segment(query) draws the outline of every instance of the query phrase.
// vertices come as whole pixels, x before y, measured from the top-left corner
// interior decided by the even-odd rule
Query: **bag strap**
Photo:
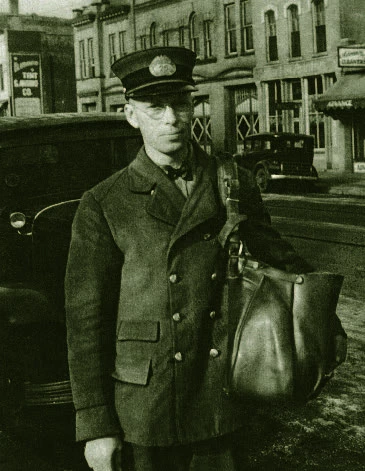
[[[227,245],[229,257],[227,277],[236,277],[238,273],[238,260],[241,254],[242,248],[242,243],[238,231],[240,222],[247,220],[247,215],[239,213],[239,191],[240,189],[237,164],[233,156],[229,154],[225,154],[220,156],[216,157],[217,161],[218,189],[222,203],[226,208],[226,212],[227,218],[225,223],[218,236],[218,241],[224,249]]]

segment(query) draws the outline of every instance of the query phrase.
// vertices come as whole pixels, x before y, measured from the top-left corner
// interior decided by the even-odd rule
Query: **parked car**
[[[74,442],[74,413],[68,371],[64,306],[63,283],[73,217],[83,192],[126,165],[134,158],[142,142],[140,133],[129,125],[121,113],[75,113],[16,118],[0,118],[0,428],[42,447],[42,451],[63,459],[60,469],[74,469],[66,460],[72,460],[72,455],[81,456]]]
[[[314,151],[314,140],[313,136],[303,134],[287,133],[261,133],[245,137],[243,142],[244,148],[242,154],[236,156],[240,164],[250,169],[253,173],[262,192],[268,192],[272,180],[281,180],[285,179],[296,180],[314,181],[318,179],[317,171],[313,165]]]

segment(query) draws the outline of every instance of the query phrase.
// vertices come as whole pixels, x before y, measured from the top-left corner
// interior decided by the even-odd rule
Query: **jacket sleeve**
[[[74,403],[76,411],[76,440],[81,441],[121,433],[114,405],[114,386],[111,373],[114,366],[115,348],[115,328],[122,259],[122,255],[115,243],[99,204],[90,193],[85,193],[74,218],[65,282],[65,299],[69,368]]]
[[[261,197],[260,191],[255,181],[251,172],[239,166],[240,192],[240,211],[249,217],[240,227],[241,237],[245,242],[248,249],[252,256],[269,264],[276,268],[291,272],[302,273],[312,271],[314,268],[297,253],[289,242],[284,240],[276,230],[272,227],[270,215],[265,207]]]

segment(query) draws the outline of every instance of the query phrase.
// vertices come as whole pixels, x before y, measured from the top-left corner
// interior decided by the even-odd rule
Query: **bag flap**
[[[131,340],[135,340],[151,342],[157,342],[159,338],[160,325],[159,321],[145,320],[122,320],[119,327],[118,332],[118,340],[122,341]]]

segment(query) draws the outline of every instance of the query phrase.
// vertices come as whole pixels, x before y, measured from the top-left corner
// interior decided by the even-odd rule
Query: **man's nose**
[[[177,119],[177,113],[173,106],[169,105],[166,105],[163,117],[164,121],[170,123],[175,123]]]

